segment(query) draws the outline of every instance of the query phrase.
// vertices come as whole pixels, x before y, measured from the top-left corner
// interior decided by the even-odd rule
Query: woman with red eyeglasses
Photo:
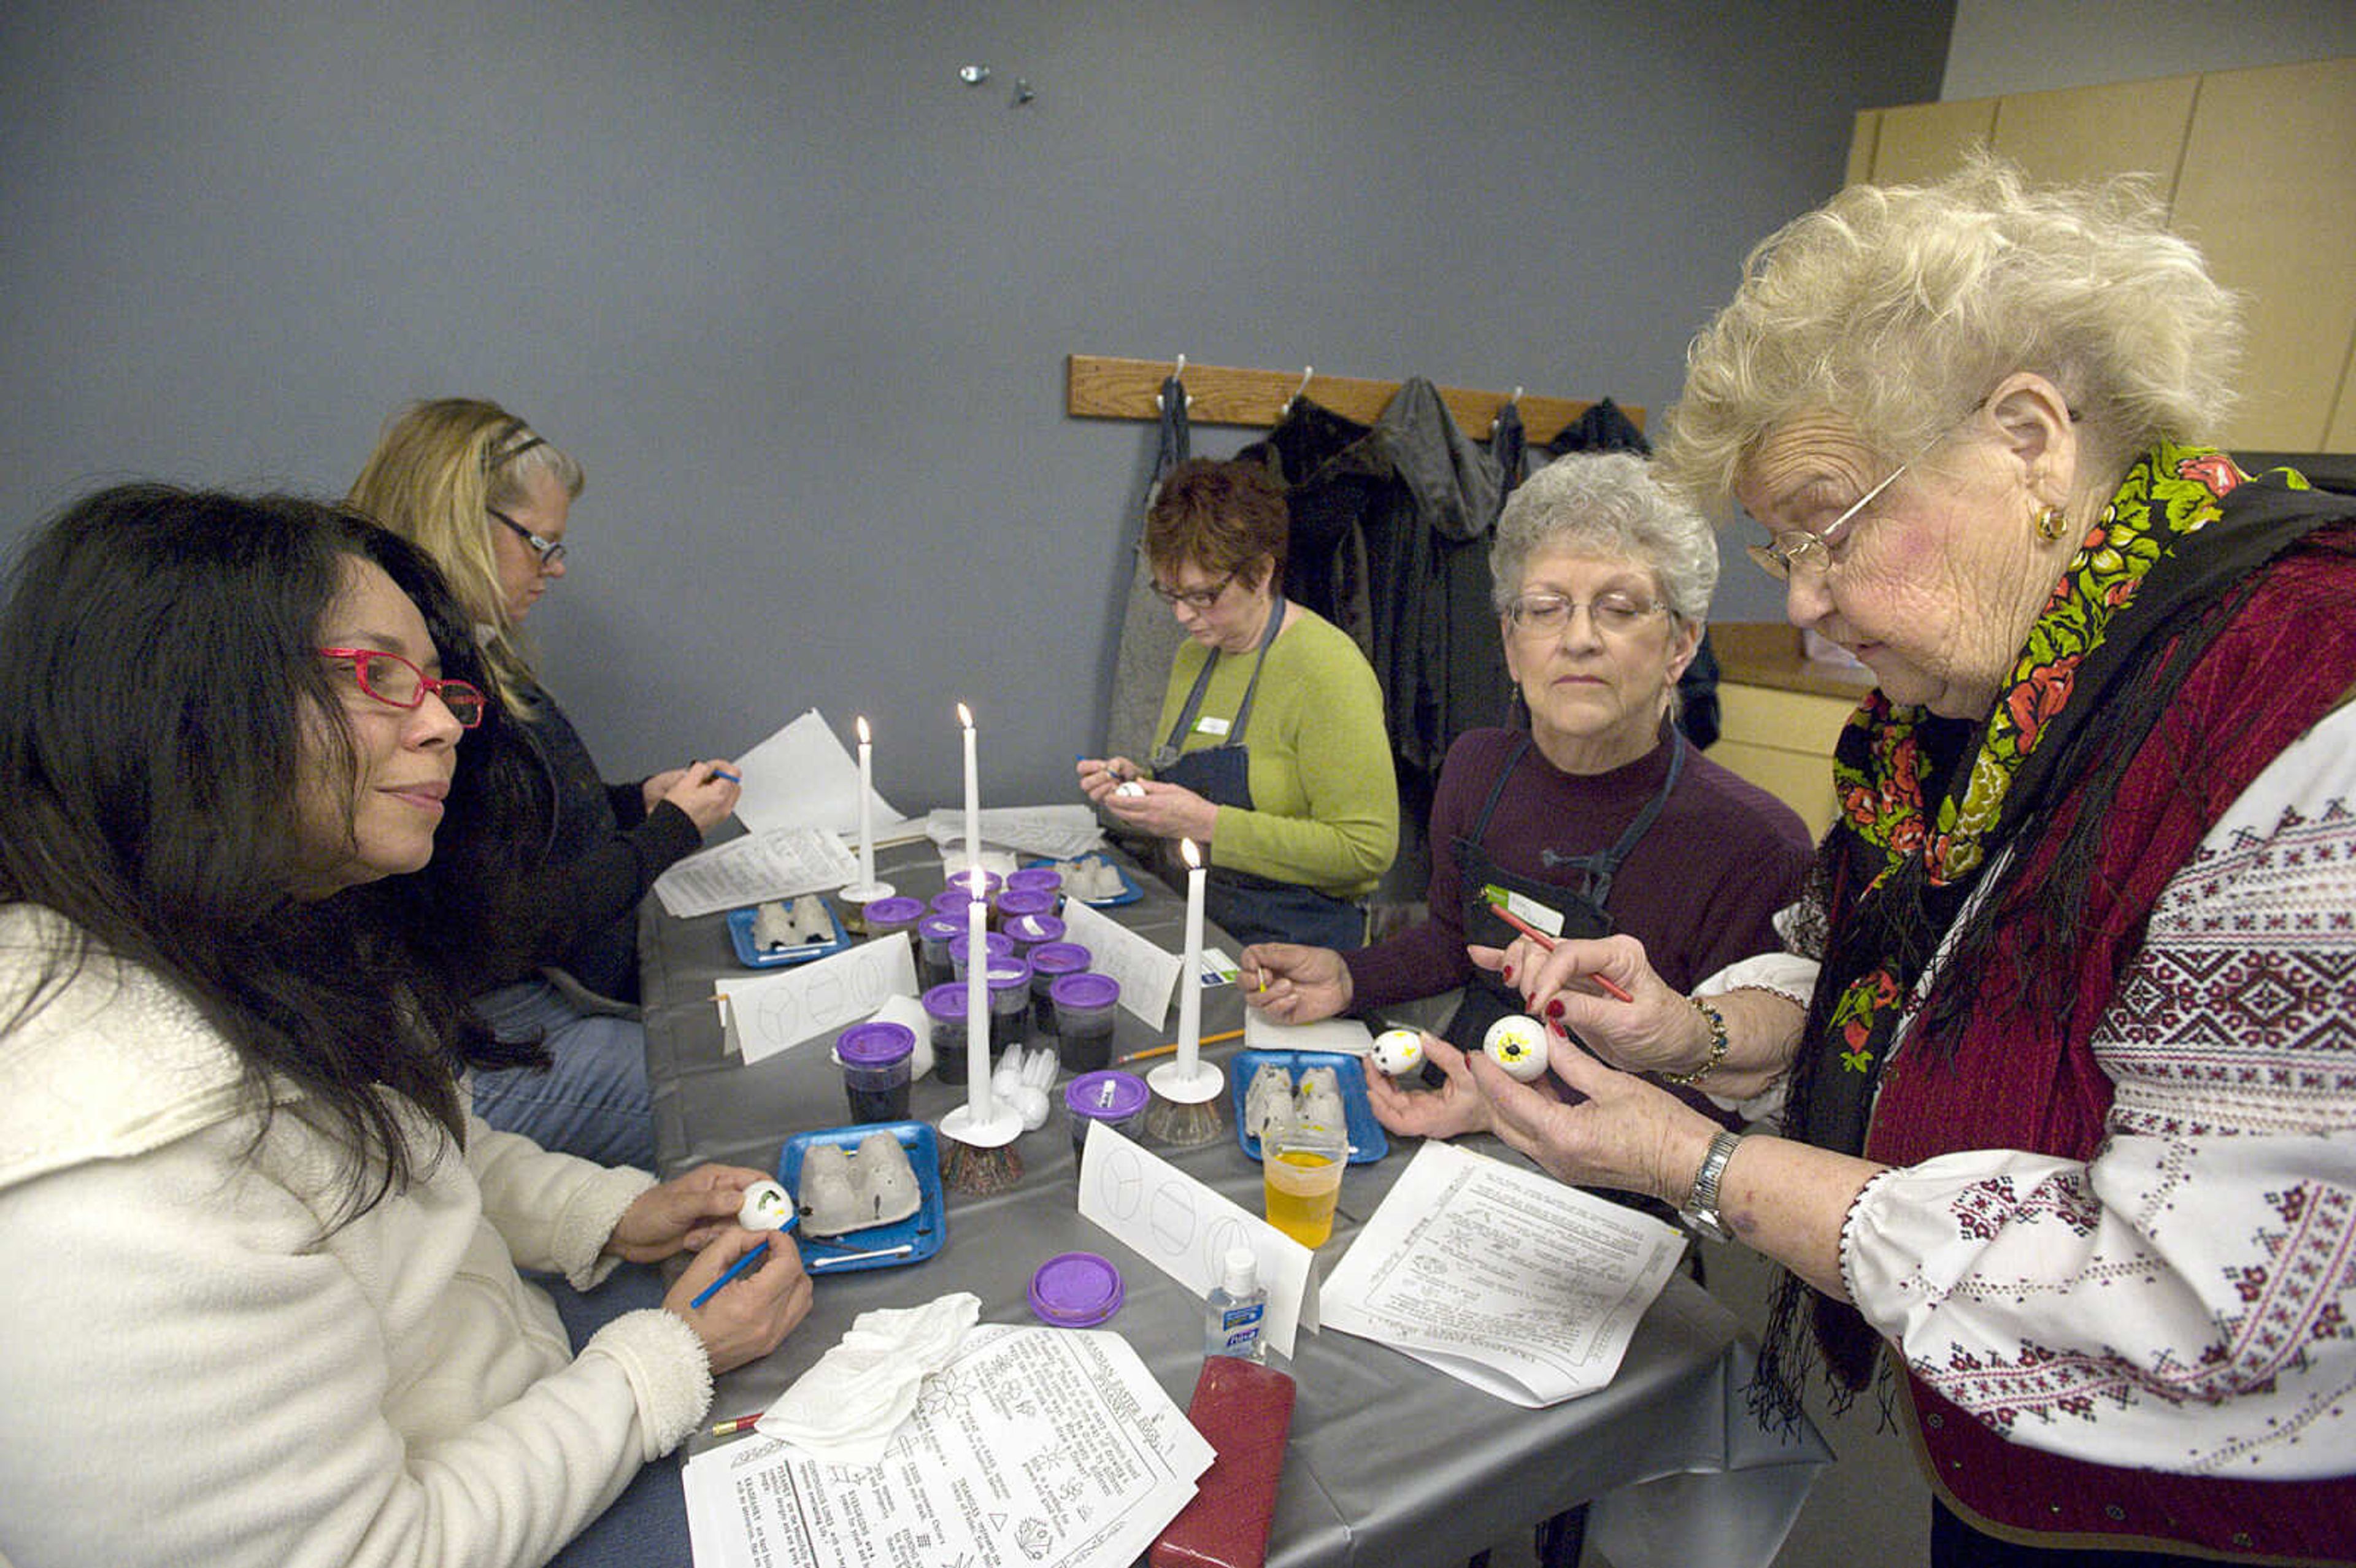
[[[315,503],[123,486],[79,502],[27,542],[0,609],[0,1548],[16,1564],[661,1563],[689,1561],[677,1477],[647,1469],[703,1419],[713,1374],[768,1353],[809,1309],[810,1285],[788,1250],[694,1307],[692,1298],[763,1240],[734,1222],[752,1169],[707,1166],[670,1181],[543,1150],[466,1114],[461,1073],[530,1062],[535,1046],[497,1039],[466,1007],[482,931],[437,894],[438,850],[482,830],[505,788],[486,667],[461,611],[421,551],[351,514]],[[694,1251],[669,1290],[646,1264]]]
[[[703,835],[728,816],[740,793],[728,761],[705,761],[636,782],[610,784],[537,672],[523,621],[551,583],[566,575],[569,509],[584,485],[578,464],[495,402],[455,398],[417,402],[390,421],[348,498],[355,507],[426,550],[450,582],[486,654],[487,688],[509,719],[501,741],[526,762],[531,810],[505,839],[510,863],[487,869],[485,881],[522,885],[525,894],[500,913],[516,962],[483,965],[476,1008],[504,1039],[544,1039],[553,1063],[549,1072],[478,1073],[472,1086],[476,1111],[493,1125],[600,1161],[654,1164],[643,1032],[637,1021],[637,908],[660,872],[701,846]]]

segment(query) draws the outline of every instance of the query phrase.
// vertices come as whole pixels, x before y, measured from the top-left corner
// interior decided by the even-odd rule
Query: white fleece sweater
[[[423,1179],[331,1234],[321,1234],[337,1207],[339,1153],[290,1094],[261,1139],[230,1051],[191,1006],[151,974],[93,955],[70,984],[25,1019],[21,1005],[63,927],[51,912],[0,908],[0,1565],[201,1563],[210,1568],[542,1563],[613,1499],[640,1466],[676,1446],[709,1408],[711,1382],[702,1345],[681,1319],[656,1309],[616,1317],[574,1359],[551,1300],[518,1276],[518,1265],[558,1272],[585,1288],[614,1266],[597,1255],[620,1214],[653,1177],[551,1153],[471,1119],[464,1157],[446,1141]]]

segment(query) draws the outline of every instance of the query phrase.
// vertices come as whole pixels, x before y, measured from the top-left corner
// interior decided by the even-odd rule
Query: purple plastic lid
[[[961,872],[948,882],[941,892],[931,899],[931,906],[937,910],[954,906],[961,911],[975,901],[989,902],[1001,891],[1001,880],[996,874],[985,873],[981,899],[977,901],[965,873]]]
[[[1009,874],[1004,880],[1007,891],[1041,891],[1055,894],[1060,892],[1063,876],[1050,866],[1035,866],[1022,869]]]
[[[1052,891],[1018,889],[1009,890],[1001,894],[996,906],[1002,920],[1021,916],[1048,915],[1053,913],[1056,901],[1056,894]]]
[[[1087,969],[1094,956],[1085,945],[1069,942],[1045,942],[1033,946],[1028,954],[1035,973],[1045,973],[1060,976]]]
[[[1119,1000],[1119,989],[1118,981],[1111,976],[1092,973],[1065,975],[1051,983],[1049,997],[1058,1009],[1072,1008],[1085,1009],[1112,1006]]]
[[[1074,1116],[1114,1122],[1123,1121],[1143,1110],[1151,1098],[1151,1090],[1143,1077],[1121,1070],[1104,1070],[1078,1075],[1065,1090],[1066,1109]]]
[[[915,923],[926,913],[926,905],[916,898],[902,895],[894,895],[873,901],[864,905],[862,916],[871,928],[878,923],[892,924],[906,924]]]
[[[1017,945],[1013,938],[1000,932],[986,932],[984,935],[985,963],[991,966],[1015,956]],[[949,944],[951,962],[960,972],[968,963],[969,956],[969,933],[962,925]]]
[[[1028,988],[1032,972],[1031,965],[1027,959],[1013,955],[991,956],[986,966],[986,978],[989,988],[993,992],[1020,987]]]
[[[1010,937],[1023,943],[1036,944],[1057,941],[1065,934],[1066,923],[1055,915],[1043,912],[1010,915],[1006,918],[1002,929]]]
[[[884,1020],[873,1020],[846,1029],[838,1038],[836,1051],[845,1066],[886,1067],[913,1054],[915,1033],[905,1025]]]
[[[1125,1285],[1119,1272],[1106,1257],[1088,1252],[1070,1252],[1050,1259],[1034,1273],[1028,1290],[1029,1304],[1039,1319],[1055,1327],[1087,1328],[1104,1322],[1118,1312],[1125,1299]]]
[[[969,922],[967,914],[961,911],[953,915],[936,911],[919,922],[917,928],[920,938],[926,941],[944,942],[965,935]]]
[[[924,992],[922,1001],[925,1009],[930,1019],[949,1022],[963,1022],[968,1015],[968,987],[963,981],[949,981],[931,987]]]

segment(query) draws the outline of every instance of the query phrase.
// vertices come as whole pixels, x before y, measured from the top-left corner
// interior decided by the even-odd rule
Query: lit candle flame
[[[1191,838],[1183,838],[1181,842],[1181,855],[1190,869],[1199,868],[1201,861],[1195,844]]]
[[[961,726],[969,731],[974,727],[974,722],[967,704],[960,702],[958,706],[958,713]]]
[[[871,735],[869,724],[862,715],[856,720],[856,730],[859,741],[862,744],[871,743]]]

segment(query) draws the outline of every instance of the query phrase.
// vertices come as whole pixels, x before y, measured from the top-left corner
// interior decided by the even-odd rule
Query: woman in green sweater
[[[1292,941],[1347,950],[1364,943],[1363,901],[1390,864],[1398,845],[1398,794],[1377,680],[1350,636],[1280,592],[1290,524],[1278,484],[1256,464],[1194,459],[1168,474],[1150,510],[1143,541],[1155,589],[1189,635],[1175,657],[1157,731],[1166,737],[1145,769],[1123,756],[1079,761],[1081,788],[1119,823],[1161,840],[1174,860],[1178,839],[1193,839],[1209,865],[1205,912],[1239,942]]]

